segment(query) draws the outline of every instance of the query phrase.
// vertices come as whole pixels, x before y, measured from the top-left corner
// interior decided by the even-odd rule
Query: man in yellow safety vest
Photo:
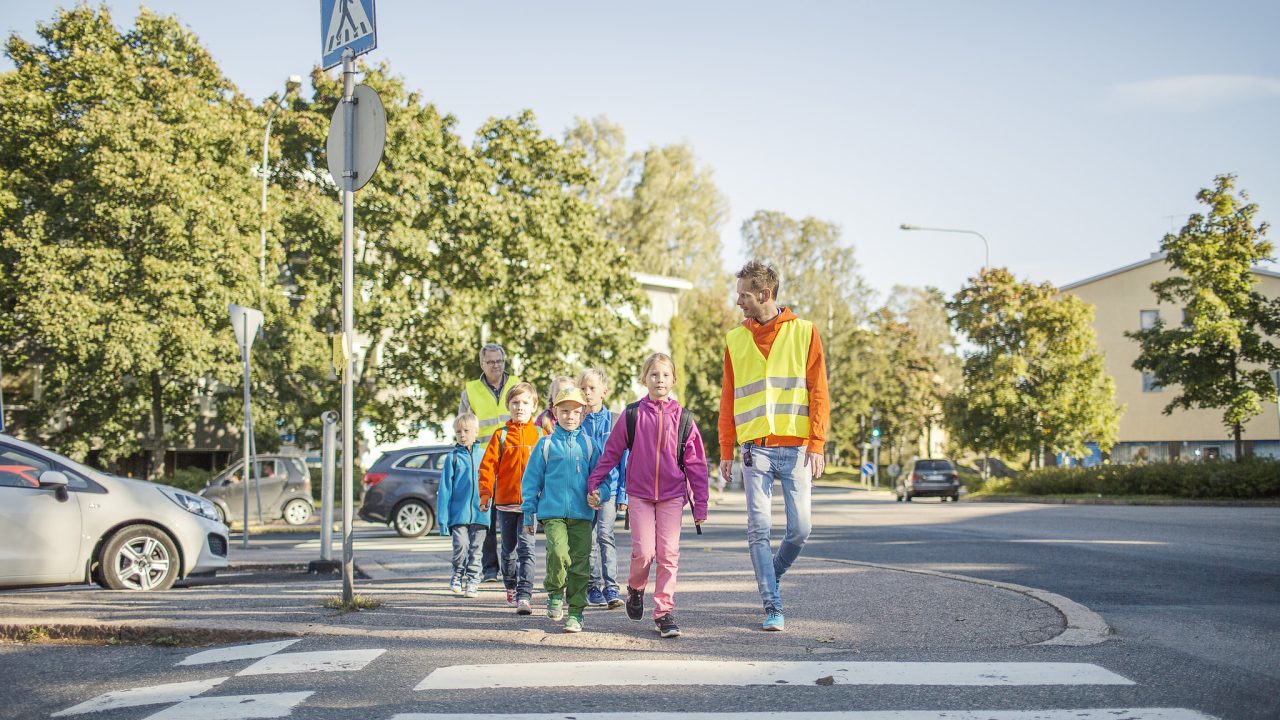
[[[482,373],[480,378],[468,382],[462,390],[458,414],[472,413],[477,417],[479,426],[476,440],[472,447],[475,466],[479,466],[488,443],[493,433],[501,428],[509,418],[506,406],[507,392],[521,381],[506,370],[506,351],[500,344],[490,343],[482,347],[479,354]],[[496,582],[501,573],[496,544],[497,527],[495,510],[490,508],[490,527],[483,546],[483,582]]]
[[[770,632],[785,629],[778,581],[798,557],[811,529],[811,481],[821,476],[825,467],[824,448],[830,408],[824,354],[816,327],[778,304],[779,279],[774,269],[752,260],[737,273],[737,303],[745,316],[742,325],[727,332],[719,423],[721,477],[730,482],[735,445],[742,447],[743,477],[748,513],[748,543],[765,614],[763,629]],[[786,532],[775,553],[771,546],[771,507],[774,481],[779,481],[785,506]]]

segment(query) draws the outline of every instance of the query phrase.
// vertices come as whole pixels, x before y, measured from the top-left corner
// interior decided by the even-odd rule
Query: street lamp
[[[270,97],[271,107],[264,132],[261,171],[262,180],[261,187],[260,250],[260,283],[265,286],[266,259],[267,251],[266,228],[268,182],[269,177],[268,166],[269,137],[274,118],[278,112],[282,109],[284,100],[301,86],[302,78],[298,75],[290,75],[286,83],[285,92],[280,98]]]
[[[981,238],[984,244],[985,258],[983,269],[986,270],[989,268],[989,246],[986,238],[978,232],[970,230],[958,229],[923,227],[904,223],[900,225],[900,229],[906,231],[927,231],[957,233],[976,235]]]

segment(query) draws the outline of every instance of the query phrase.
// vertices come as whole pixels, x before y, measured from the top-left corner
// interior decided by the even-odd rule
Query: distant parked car
[[[959,474],[951,461],[943,459],[915,459],[909,463],[898,477],[896,487],[897,501],[910,501],[916,497],[939,497],[944,503],[948,497],[954,501],[958,501],[960,486]]]
[[[388,523],[401,537],[418,537],[433,530],[436,520],[436,498],[443,460],[454,446],[438,445],[406,448],[386,452],[371,465],[363,479],[363,500],[358,513],[360,518],[369,522]]]
[[[301,525],[309,520],[314,510],[310,475],[303,457],[283,454],[262,454],[254,461],[258,471],[248,484],[250,519],[256,519],[260,514],[264,520],[284,519],[289,525]],[[245,484],[243,479],[244,462],[242,458],[216,476],[198,493],[214,503],[223,522],[229,524],[243,521]],[[261,501],[261,514],[258,507],[259,497]]]
[[[193,575],[212,573],[227,566],[228,532],[210,501],[176,488],[107,474],[30,443],[0,433],[0,587],[94,582],[113,590],[165,590],[177,580]]]

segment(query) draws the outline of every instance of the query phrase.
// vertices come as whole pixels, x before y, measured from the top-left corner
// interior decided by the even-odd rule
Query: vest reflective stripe
[[[733,329],[725,337],[734,376],[734,423],[739,444],[773,435],[807,438],[809,434],[809,396],[806,377],[809,349],[812,340],[813,324],[797,318],[780,326],[767,358],[761,353],[750,330],[741,326]]]
[[[510,376],[501,391],[499,400],[495,400],[493,393],[483,379],[470,380],[465,387],[471,412],[477,416],[479,429],[477,435],[477,442],[487,442],[494,432],[502,426],[510,417],[504,405],[509,391],[519,381],[515,376]]]

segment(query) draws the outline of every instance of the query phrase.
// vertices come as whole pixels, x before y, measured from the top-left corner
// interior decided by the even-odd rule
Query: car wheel
[[[952,502],[958,502],[959,499],[958,495],[952,495],[951,498]]]
[[[124,528],[116,533],[104,547],[100,561],[100,575],[105,586],[110,589],[140,591],[163,590],[169,589],[177,578],[179,567],[179,556],[173,543],[163,531],[147,525],[133,525]]]
[[[904,497],[900,494],[896,494],[895,498],[897,502],[902,502]]]
[[[913,497],[910,493],[906,493],[904,497],[906,502],[912,502],[913,498]]]
[[[285,506],[283,510],[283,516],[286,523],[295,526],[304,524],[309,520],[312,514],[313,510],[311,503],[304,499],[298,499],[290,500]]]
[[[397,507],[393,517],[392,525],[400,536],[408,538],[420,537],[431,529],[434,524],[434,518],[431,509],[424,503],[418,500],[408,500]]]

